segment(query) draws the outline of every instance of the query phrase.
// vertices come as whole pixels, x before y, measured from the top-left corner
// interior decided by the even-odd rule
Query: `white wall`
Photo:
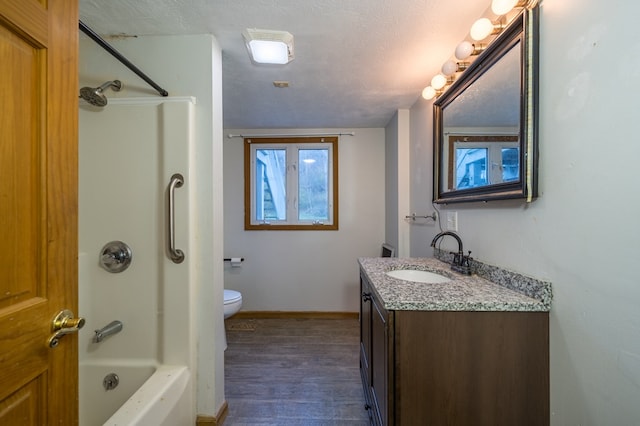
[[[222,302],[223,276],[223,262],[222,237],[223,231],[222,206],[222,117],[221,52],[216,40],[210,35],[176,36],[121,38],[108,41],[119,51],[173,96],[194,96],[197,100],[195,111],[196,154],[192,158],[194,182],[197,191],[196,220],[192,225],[199,237],[191,244],[196,247],[196,252],[187,254],[196,257],[196,286],[198,290],[193,299],[197,312],[192,313],[197,319],[197,414],[215,415],[224,401],[224,375]],[[79,72],[80,86],[97,86],[108,80],[120,79],[125,87],[121,92],[106,91],[107,98],[124,97],[158,97],[157,92],[118,61],[85,36],[81,34]]]
[[[433,124],[432,102],[419,101],[410,109],[410,171],[410,206],[411,212],[421,216],[430,215],[435,211],[432,205],[432,187],[433,179],[432,175],[433,167],[432,122]],[[410,229],[410,252],[412,257],[433,257],[433,250],[430,246],[431,239],[440,229],[437,222],[430,219],[421,219],[411,222]]]
[[[386,242],[396,247],[396,257],[410,257],[410,222],[404,218],[410,214],[410,194],[407,190],[410,186],[410,111],[406,109],[399,109],[385,128],[385,170],[386,180],[385,184],[386,202],[385,236]]]
[[[640,49],[637,41],[640,35],[636,21],[640,13],[640,4],[631,0],[610,2],[567,0],[544,0],[541,9],[540,87],[540,197],[530,205],[512,201],[447,206],[442,209],[459,211],[459,234],[477,259],[553,282],[554,298],[551,311],[550,335],[552,425],[630,425],[640,423],[640,283],[637,265],[640,258],[640,192],[637,187],[637,162],[640,157],[640,144],[637,137],[638,99],[640,92]],[[412,188],[413,205],[426,205],[431,196],[430,180],[421,164],[431,162],[425,143],[431,136],[431,127],[412,126],[413,177]],[[413,228],[414,255],[422,255],[422,248],[436,232]],[[412,120],[419,119],[432,105],[421,99],[412,109]]]
[[[398,173],[399,163],[398,150],[399,144],[398,137],[399,127],[398,114],[396,113],[389,122],[385,129],[385,209],[385,242],[396,248],[396,255],[398,255],[399,238],[398,225],[399,216],[398,207],[398,201],[399,197],[398,190]]]
[[[243,294],[243,311],[314,311],[357,312],[359,308],[359,274],[357,257],[379,255],[384,236],[384,129],[347,129],[355,131],[355,136],[341,136],[339,142],[339,231],[244,231],[244,170],[242,138],[224,138],[224,218],[225,222],[224,245],[225,257],[244,257],[245,261],[240,269],[225,265],[225,288],[237,290]],[[302,133],[336,132],[336,129],[264,130],[225,129],[225,134]]]

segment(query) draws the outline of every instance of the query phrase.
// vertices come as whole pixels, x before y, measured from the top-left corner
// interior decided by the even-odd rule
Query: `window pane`
[[[456,159],[455,180],[457,189],[471,188],[488,184],[486,167],[488,154],[488,149],[484,148],[456,148]]]
[[[519,148],[502,148],[502,182],[517,181],[519,177]]]
[[[329,210],[329,149],[299,149],[298,186],[298,219],[302,221],[327,221],[329,218],[328,214]]]
[[[261,221],[280,220],[286,220],[286,149],[262,149],[256,151],[255,172],[255,211],[256,219]]]

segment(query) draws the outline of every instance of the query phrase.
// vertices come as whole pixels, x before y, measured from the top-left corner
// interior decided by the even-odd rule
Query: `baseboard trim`
[[[238,319],[356,319],[360,316],[358,312],[332,312],[310,311],[240,311],[231,318]]]
[[[226,401],[224,401],[218,412],[215,417],[212,416],[198,415],[196,419],[196,426],[218,426],[222,425],[228,414],[228,405]]]

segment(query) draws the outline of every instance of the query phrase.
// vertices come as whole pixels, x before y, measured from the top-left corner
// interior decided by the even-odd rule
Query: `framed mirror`
[[[538,156],[537,129],[538,57],[538,6],[530,10],[524,9],[494,41],[487,47],[451,86],[434,104],[434,186],[433,201],[439,204],[521,198],[531,202],[537,195],[537,170]]]

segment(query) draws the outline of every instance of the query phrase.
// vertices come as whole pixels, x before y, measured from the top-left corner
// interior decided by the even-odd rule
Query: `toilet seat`
[[[235,303],[241,300],[242,296],[240,292],[234,290],[230,290],[224,289],[224,305],[227,305]]]

